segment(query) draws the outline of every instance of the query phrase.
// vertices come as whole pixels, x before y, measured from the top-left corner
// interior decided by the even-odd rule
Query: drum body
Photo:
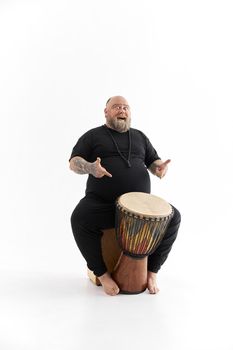
[[[113,277],[117,283],[122,293],[135,294],[143,292],[147,286],[147,256],[153,253],[162,239],[165,233],[169,222],[173,214],[173,210],[170,204],[161,198],[150,194],[138,192],[131,192],[123,195],[118,198],[116,204],[116,230],[117,240],[122,251],[122,254],[117,264],[113,273]]]

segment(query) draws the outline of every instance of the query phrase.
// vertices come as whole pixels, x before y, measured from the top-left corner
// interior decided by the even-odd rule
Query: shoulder
[[[136,142],[143,144],[146,148],[147,149],[151,149],[153,147],[151,142],[147,135],[143,132],[142,131],[137,129],[131,128],[132,132],[132,137],[136,139]]]
[[[96,127],[89,130],[84,133],[80,138],[85,138],[92,137],[98,134],[101,134],[103,131],[103,126],[98,126],[100,127]]]
[[[141,130],[133,128],[130,128],[131,133],[138,136],[143,138],[146,139],[147,139],[147,137]]]

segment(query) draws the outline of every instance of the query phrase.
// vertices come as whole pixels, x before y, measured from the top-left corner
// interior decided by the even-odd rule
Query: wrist
[[[155,161],[154,162],[156,166],[159,166],[164,162],[160,159],[158,159]]]
[[[85,169],[86,173],[93,175],[94,175],[94,163],[86,162],[85,167]]]

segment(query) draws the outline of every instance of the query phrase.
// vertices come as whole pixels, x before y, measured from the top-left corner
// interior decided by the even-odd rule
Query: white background
[[[0,101],[1,127],[0,131],[1,181],[0,308],[1,350],[67,349],[117,349],[155,347],[160,350],[233,350],[232,327],[232,194],[232,130],[231,126],[233,84],[232,1],[161,1],[59,0],[21,1],[1,0],[0,5]],[[148,136],[162,159],[172,158],[168,173],[163,181],[151,176],[152,192],[168,200],[182,212],[182,224],[174,248],[159,275],[160,294],[153,296],[146,293],[135,296],[109,297],[87,280],[85,263],[75,244],[70,227],[70,215],[78,201],[84,195],[86,176],[78,176],[68,169],[68,160],[72,149],[77,140],[86,130],[104,124],[104,108],[107,98],[117,94],[125,96],[132,107],[132,127],[140,129]]]

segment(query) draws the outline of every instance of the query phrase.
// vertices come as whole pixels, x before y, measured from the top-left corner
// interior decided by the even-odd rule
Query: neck
[[[126,129],[128,130],[124,130],[122,131],[117,129],[112,126],[111,126],[107,123],[104,125],[109,129],[113,130],[120,133],[124,133],[128,131],[129,131],[130,128]]]

